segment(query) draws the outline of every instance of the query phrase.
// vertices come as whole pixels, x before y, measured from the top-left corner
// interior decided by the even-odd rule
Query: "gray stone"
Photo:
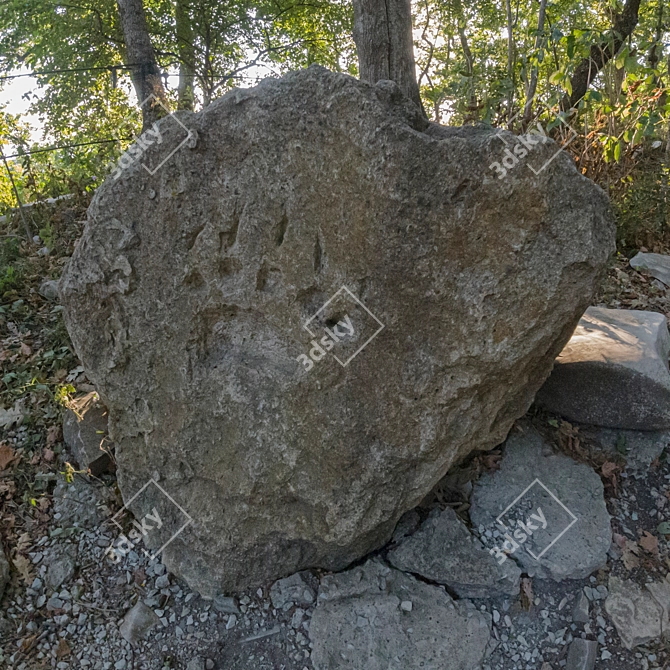
[[[489,166],[503,155],[498,132],[483,128],[431,126],[390,81],[374,85],[315,66],[246,90],[233,90],[198,113],[179,116],[198,136],[193,149],[185,145],[184,131],[168,117],[158,122],[163,141],[148,148],[142,160],[165,165],[152,176],[137,162],[96,190],[85,230],[60,282],[61,298],[74,347],[110,412],[110,434],[117,447],[118,483],[127,502],[153,477],[194,520],[162,552],[168,569],[205,595],[237,592],[310,567],[339,571],[388,541],[401,514],[416,506],[453,464],[473,450],[497,446],[527,408],[592,297],[615,238],[606,194],[576,171],[573,160],[560,152],[539,175],[520,168],[499,180]],[[176,508],[171,515],[162,492],[152,485],[130,503],[137,519],[156,506],[167,521],[147,537],[149,547],[160,548],[188,520]],[[538,163],[551,158],[557,149],[550,141],[535,148]]]
[[[587,640],[579,638],[575,638],[572,642],[569,648],[565,670],[593,670],[597,657],[598,643],[595,641]]]
[[[662,608],[648,590],[644,590],[632,581],[610,577],[609,584],[609,593],[605,603],[605,608],[610,618],[614,624],[624,646],[628,649],[650,642],[661,637],[662,633],[661,625],[663,613]]]
[[[53,301],[58,301],[59,299],[58,280],[44,280],[41,284],[38,291],[40,295],[48,300]]]
[[[537,395],[536,402],[546,409],[570,420],[603,427],[638,430],[657,430],[670,428],[670,375],[668,371],[668,354],[670,350],[670,340],[665,316],[654,312],[609,309],[590,307],[580,321],[573,336],[558,357],[552,374]]]
[[[107,435],[108,421],[108,413],[106,408],[102,405],[96,392],[91,392],[72,401],[70,408],[66,410],[63,422],[63,436],[74,457],[81,468],[90,470],[92,475],[97,476],[109,470],[112,465],[111,453],[113,446]]]
[[[586,465],[577,463],[565,455],[556,453],[530,425],[523,425],[506,440],[500,470],[483,475],[475,485],[471,500],[470,517],[475,525],[493,531],[498,530],[503,534],[507,533],[519,547],[511,554],[529,575],[557,580],[584,578],[605,565],[612,538],[610,518],[606,508],[602,483],[598,475]],[[498,537],[491,544],[502,550],[504,537]],[[544,524],[531,519],[530,514],[546,517]],[[496,520],[501,514],[505,529],[498,525]],[[531,531],[530,536],[525,533],[521,524],[525,524]],[[518,535],[527,535],[523,543]],[[529,519],[535,528],[531,529],[527,523]],[[513,548],[511,542],[506,548]]]
[[[199,657],[197,657],[190,660],[186,666],[186,670],[206,670],[205,665],[205,660]]]
[[[127,612],[120,626],[119,631],[122,637],[128,642],[132,644],[137,644],[143,639],[147,637],[151,629],[160,622],[158,617],[153,610],[145,605],[142,601],[138,601],[134,607]]]
[[[478,539],[473,536],[451,508],[447,508],[443,511],[434,510],[418,530],[387,555],[388,561],[395,567],[406,572],[414,573],[428,580],[449,586],[460,598],[483,598],[507,595],[516,596],[519,592],[521,570],[510,560],[500,565]]]
[[[590,607],[588,598],[584,593],[580,593],[572,613],[573,622],[578,623],[588,623],[590,619],[589,612]]]
[[[662,609],[661,628],[663,639],[670,639],[670,584],[666,581],[645,584],[647,589]]]
[[[274,583],[270,590],[270,596],[274,609],[281,609],[290,604],[305,605],[310,605],[314,603],[314,592],[300,574],[296,573],[288,577],[279,580]]]
[[[6,587],[9,582],[10,578],[10,566],[3,549],[2,544],[0,544],[0,600],[2,599]]]
[[[214,608],[218,611],[222,613],[231,614],[240,614],[239,609],[236,604],[234,598],[221,595],[214,596],[213,602]]]
[[[630,261],[630,266],[637,270],[643,269],[648,271],[652,276],[662,282],[667,286],[670,286],[670,256],[654,253],[638,252]]]
[[[442,588],[423,583],[408,575],[389,568],[374,559],[360,567],[322,579],[317,605],[311,621],[309,633],[313,647],[312,662],[315,670],[362,670],[400,670],[425,669],[474,670],[480,666],[490,639],[490,617],[476,610],[468,600],[453,601]],[[411,603],[411,607],[402,607],[402,603]]]
[[[53,550],[46,562],[47,566],[46,583],[47,587],[52,591],[57,589],[64,583],[72,579],[74,575],[76,567],[76,546],[68,544],[62,545]]]

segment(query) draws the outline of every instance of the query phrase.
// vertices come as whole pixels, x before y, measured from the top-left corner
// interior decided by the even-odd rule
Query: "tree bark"
[[[149,34],[142,0],[117,0],[126,49],[127,58],[132,66],[131,77],[141,107],[143,123],[143,131],[164,114],[164,108],[157,104],[157,99],[165,103],[165,93],[151,40]]]
[[[195,50],[193,42],[193,36],[192,23],[187,0],[176,0],[175,12],[177,45],[180,64],[179,69],[178,100],[178,109],[194,111],[194,82]]]
[[[561,111],[566,111],[575,106],[583,98],[592,82],[606,63],[614,58],[637,25],[640,0],[626,0],[622,14],[615,14],[612,30],[612,35],[606,40],[591,46],[589,56],[581,61],[575,70],[571,79],[572,93],[564,96],[561,102]]]
[[[417,81],[413,48],[411,5],[410,0],[353,0],[354,10],[354,28],[353,35],[356,46],[361,80],[375,83],[380,80],[393,80],[406,96],[412,100],[423,110]]]
[[[523,127],[526,128],[532,118],[533,100],[537,89],[538,77],[538,67],[535,65],[531,67],[530,77],[526,93],[526,99],[523,116]],[[540,0],[540,5],[539,9],[537,33],[534,46],[535,53],[538,52],[544,41],[544,35],[543,37],[547,0]]]

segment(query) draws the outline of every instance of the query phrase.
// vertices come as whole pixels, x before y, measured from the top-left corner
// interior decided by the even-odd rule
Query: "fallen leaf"
[[[50,447],[54,445],[59,441],[61,432],[61,427],[58,425],[53,425],[48,428],[47,433],[46,446]]]
[[[71,650],[69,645],[65,639],[61,638],[57,646],[56,651],[56,658],[60,659],[70,654]]]
[[[55,456],[54,452],[50,449],[49,448],[45,448],[42,453],[42,457],[45,462],[49,463],[53,461]]]
[[[14,450],[8,445],[3,443],[4,444],[0,444],[0,470],[6,469],[9,464],[15,459],[16,455]]]
[[[21,343],[20,348],[21,354],[27,357],[31,355],[32,355],[32,351],[31,347],[24,343]]]
[[[520,582],[521,594],[521,605],[524,610],[529,611],[531,608],[533,602],[533,598],[532,581],[530,578],[522,578]]]
[[[32,570],[32,565],[29,559],[21,555],[17,555],[13,560],[13,564],[20,576],[24,583],[29,583],[33,581]]]
[[[17,400],[12,408],[8,409],[4,409],[0,408],[0,427],[8,428],[15,423],[19,423],[23,417],[22,400]]]
[[[641,547],[646,551],[651,554],[657,556],[659,555],[658,542],[658,538],[645,530],[643,535],[638,542]]]
[[[639,560],[638,556],[639,550],[639,546],[634,541],[626,540],[625,544],[622,548],[622,559],[626,569],[631,570],[639,567]]]

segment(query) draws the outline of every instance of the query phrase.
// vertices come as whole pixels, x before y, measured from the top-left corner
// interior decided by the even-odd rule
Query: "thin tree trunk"
[[[139,102],[142,106],[143,130],[148,127],[164,113],[163,108],[152,99],[148,100],[153,95],[157,100],[165,101],[165,93],[151,40],[149,34],[142,0],[117,0],[128,60],[132,63],[131,77]]]
[[[531,70],[530,78],[526,93],[526,99],[523,116],[523,128],[527,127],[532,117],[533,101],[537,89],[538,77],[538,66],[534,65]],[[546,10],[547,0],[540,0],[540,5],[538,19],[537,35],[535,41],[534,49],[537,54],[544,41],[543,33],[546,14]]]
[[[423,111],[416,74],[413,46],[411,5],[410,0],[354,0],[354,26],[353,35],[356,46],[361,80],[375,83],[380,80],[393,80],[406,96],[415,102]]]
[[[193,42],[193,34],[192,23],[187,0],[176,0],[175,12],[177,45],[180,63],[179,70],[178,99],[178,109],[194,111],[194,78],[195,50]]]
[[[627,0],[622,13],[615,15],[612,30],[612,35],[605,41],[592,45],[589,56],[579,63],[571,79],[572,94],[564,96],[561,102],[561,110],[566,111],[575,106],[583,98],[592,82],[606,63],[614,58],[637,25],[640,0]]]
[[[466,23],[462,8],[461,0],[454,0],[454,9],[456,16],[458,33],[466,64],[466,74],[468,81],[468,118],[471,113],[476,120],[478,107],[475,91],[474,80],[474,61],[465,30]]]
[[[514,24],[512,16],[511,0],[506,0],[506,12],[508,36],[507,61],[507,72],[510,83],[510,90],[507,103],[507,114],[508,122],[511,117],[514,97],[514,76],[515,54],[515,47],[513,33]]]

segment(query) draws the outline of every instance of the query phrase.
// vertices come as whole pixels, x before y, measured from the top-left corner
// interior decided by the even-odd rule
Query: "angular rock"
[[[519,594],[521,570],[510,560],[500,565],[478,539],[474,537],[452,509],[447,507],[444,511],[434,510],[417,531],[395,548],[388,552],[387,559],[395,568],[416,574],[431,581],[446,585],[461,598],[485,598],[506,595],[514,596]]]
[[[77,474],[70,483],[64,476],[59,476],[57,485],[53,493],[55,519],[57,524],[62,527],[77,527],[90,529],[95,528],[104,520],[109,518],[111,514],[109,504],[113,499],[113,493],[93,480]]]
[[[605,602],[605,608],[615,626],[621,640],[626,648],[631,649],[661,637],[662,631],[661,625],[663,613],[662,608],[648,590],[644,590],[632,581],[610,577],[609,584],[609,594]]]
[[[133,645],[139,643],[142,639],[146,638],[151,629],[161,621],[153,610],[147,606],[142,601],[138,601],[126,614],[120,626],[119,631],[122,637],[127,641]]]
[[[218,611],[222,613],[231,614],[240,614],[240,611],[235,602],[234,598],[221,595],[214,596],[213,602],[214,608]]]
[[[152,175],[138,161],[97,189],[85,231],[59,284],[68,330],[88,374],[109,409],[121,490],[127,502],[152,478],[195,520],[162,551],[169,569],[205,595],[237,591],[313,566],[337,571],[387,542],[400,515],[417,505],[453,464],[472,450],[499,445],[515,419],[524,413],[593,295],[614,240],[612,219],[605,193],[578,173],[569,157],[561,153],[539,175],[521,166],[499,180],[489,166],[503,154],[499,134],[480,128],[445,128],[429,124],[392,82],[370,84],[314,66],[247,90],[233,90],[199,113],[180,115],[191,136],[169,117],[158,122],[162,138],[142,155],[145,166],[164,165]],[[149,545],[157,549],[180,529],[186,519],[176,510],[160,530],[148,534]],[[164,496],[153,485],[130,504],[136,518],[143,518]],[[549,141],[535,148],[540,163],[556,152]]]
[[[642,269],[649,271],[652,276],[668,286],[670,286],[670,256],[653,253],[638,252],[629,262],[632,268],[639,270]]]
[[[578,597],[572,613],[573,622],[578,623],[588,623],[590,619],[589,612],[590,608],[589,601],[585,594],[582,592]]]
[[[518,546],[511,554],[529,575],[557,580],[584,578],[605,565],[612,538],[610,518],[605,505],[603,486],[599,476],[590,468],[552,450],[535,429],[525,425],[525,432],[514,432],[506,441],[500,470],[482,476],[475,485],[471,500],[470,516],[474,524],[482,529],[500,533],[499,537],[492,539],[481,537],[487,547],[498,547],[502,554],[504,548],[513,549],[513,544],[502,546],[507,533]],[[533,516],[546,518],[544,524]],[[499,516],[505,527],[495,522]],[[522,541],[519,535],[526,535],[526,540]]]
[[[0,543],[0,602],[3,596],[7,584],[8,584],[10,577],[10,566],[8,561],[5,555],[4,550]]]
[[[598,643],[595,641],[587,640],[579,638],[575,638],[572,642],[569,649],[565,670],[594,670],[597,655]]]
[[[58,280],[44,280],[41,284],[38,291],[40,295],[48,300],[55,301],[59,299]]]
[[[490,639],[490,618],[475,609],[469,601],[455,601],[441,588],[423,583],[401,572],[389,568],[374,559],[361,566],[340,574],[324,577],[319,592],[318,603],[311,620],[309,634],[313,646],[312,661],[315,670],[404,670],[438,668],[453,670],[474,670],[479,668]],[[411,603],[411,607],[403,607],[403,603]]]
[[[107,435],[108,423],[108,410],[100,403],[97,392],[92,392],[74,400],[70,408],[66,410],[63,422],[63,434],[64,440],[81,468],[89,470],[93,476],[97,476],[109,470],[112,464],[112,460],[110,456],[112,445]]]
[[[314,603],[314,592],[301,575],[297,573],[283,579],[279,580],[273,584],[270,590],[270,596],[274,609],[281,609],[286,606],[299,605],[310,605]]]
[[[589,307],[570,340],[558,357],[552,374],[537,394],[536,402],[546,409],[573,421],[611,428],[639,430],[660,430],[670,428],[670,374],[668,370],[668,354],[670,350],[670,339],[665,316],[654,312],[609,309]]]

